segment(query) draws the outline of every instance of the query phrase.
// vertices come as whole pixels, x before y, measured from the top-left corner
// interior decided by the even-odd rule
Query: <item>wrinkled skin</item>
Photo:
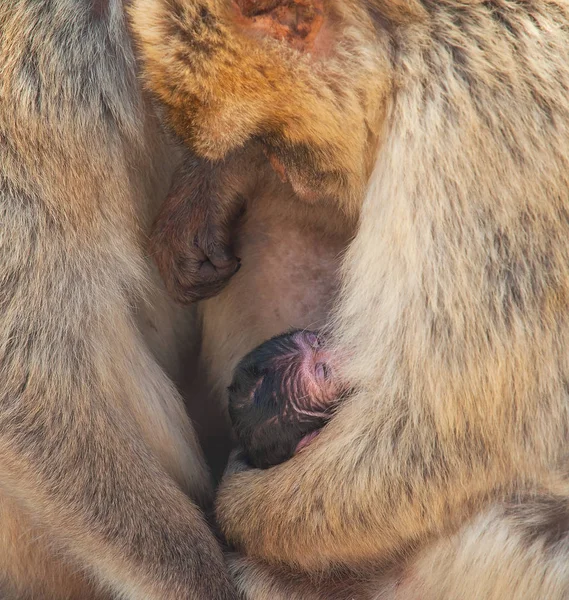
[[[254,466],[264,468],[283,462],[307,445],[331,417],[334,408],[342,395],[341,384],[334,375],[333,356],[321,346],[321,341],[315,332],[298,330],[269,339],[247,355],[237,366],[229,392],[229,411],[235,431],[249,461]]]

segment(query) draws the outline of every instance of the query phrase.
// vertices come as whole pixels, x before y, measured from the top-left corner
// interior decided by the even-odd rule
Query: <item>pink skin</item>
[[[319,434],[321,430],[316,430],[305,436],[301,440],[296,447],[295,452],[295,454],[301,451],[309,445]]]
[[[309,417],[330,416],[330,410],[341,396],[344,391],[341,384],[334,375],[334,359],[330,351],[322,347],[320,339],[313,331],[298,332],[295,336],[299,349],[301,362],[299,373],[302,379],[301,386],[305,393],[301,398],[290,397],[290,410],[294,410],[297,414]],[[299,443],[296,448],[296,453],[307,447],[319,434],[319,429],[306,435]],[[298,354],[295,359],[299,359]]]
[[[348,390],[346,385],[339,379],[337,367],[341,358],[325,346],[317,333],[305,330],[298,330],[269,339],[247,356],[236,370],[233,382],[229,389],[229,408],[238,438],[242,439],[244,447],[262,463],[275,464],[306,448],[318,436],[318,431],[332,416],[333,410]],[[273,444],[272,448],[265,444]],[[263,412],[257,412],[260,407]]]

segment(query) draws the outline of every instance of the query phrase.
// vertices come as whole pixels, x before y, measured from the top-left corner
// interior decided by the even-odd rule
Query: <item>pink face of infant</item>
[[[236,368],[229,392],[229,411],[237,436],[251,463],[255,466],[265,468],[287,460],[296,452],[308,444],[331,417],[334,408],[342,396],[344,391],[334,372],[332,355],[323,347],[317,333],[299,330],[275,337],[262,344],[245,357]]]

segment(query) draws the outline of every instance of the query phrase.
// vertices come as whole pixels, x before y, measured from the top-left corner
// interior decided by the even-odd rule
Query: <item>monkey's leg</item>
[[[24,512],[14,499],[3,493],[0,497],[0,599],[5,600],[28,600],[35,597],[44,600],[100,600],[108,598],[107,594],[96,592],[92,584],[76,563],[71,563],[54,545],[49,532],[41,529],[32,520],[32,516]]]
[[[441,539],[421,552],[404,571],[394,596],[395,600],[498,600],[566,600],[569,596],[569,573],[567,566],[569,555],[569,505],[566,499],[553,496],[530,499],[515,505],[497,505],[483,512],[453,535]]]
[[[52,545],[67,563],[76,565],[103,588],[130,600],[230,599],[234,597],[220,549],[196,505],[182,492],[182,487],[200,501],[207,495],[206,475],[178,397],[149,352],[136,326],[125,290],[133,291],[133,282],[126,277],[116,252],[105,249],[120,245],[118,236],[111,245],[101,244],[96,226],[79,239],[60,222],[59,235],[48,235],[53,222],[41,202],[13,189],[3,189],[3,206],[15,209],[5,213],[10,241],[2,250],[4,310],[0,316],[1,377],[0,386],[0,485],[38,524],[38,532],[47,531]],[[110,228],[111,236],[121,234],[121,227]]]
[[[0,480],[45,529],[50,531],[54,547],[85,571],[101,585],[126,598],[171,599],[233,598],[231,587],[226,577],[219,548],[197,509],[168,476],[140,441],[132,424],[119,412],[103,407],[89,411],[84,408],[53,416],[25,413],[13,414],[10,421],[3,419],[3,429],[7,425],[12,432],[1,436],[2,461]],[[67,427],[59,429],[52,418],[66,422]],[[100,397],[95,401],[104,405],[104,399]]]

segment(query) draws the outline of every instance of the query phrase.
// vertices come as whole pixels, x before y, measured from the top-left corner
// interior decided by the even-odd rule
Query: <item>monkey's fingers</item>
[[[207,245],[203,252],[207,257],[207,259],[216,270],[220,272],[232,272],[236,269],[236,264],[240,264],[241,259],[235,256],[229,245],[219,242],[215,242]]]
[[[221,266],[215,263],[212,259],[209,258],[201,263],[197,274],[200,280],[202,287],[214,286],[221,282],[224,286],[228,282],[230,278],[238,272],[241,266],[240,259],[234,258],[231,262],[223,263]]]
[[[179,303],[186,304],[213,297],[218,294],[225,288],[229,281],[239,270],[241,266],[240,259],[226,252],[212,254],[210,258],[203,250],[194,246],[191,253],[179,258],[172,263],[169,272],[163,273],[168,291]]]
[[[229,244],[215,239],[210,239],[207,244],[202,245],[204,257],[200,265],[199,272],[200,277],[204,284],[227,281],[240,269],[241,263],[241,259],[235,256]]]

